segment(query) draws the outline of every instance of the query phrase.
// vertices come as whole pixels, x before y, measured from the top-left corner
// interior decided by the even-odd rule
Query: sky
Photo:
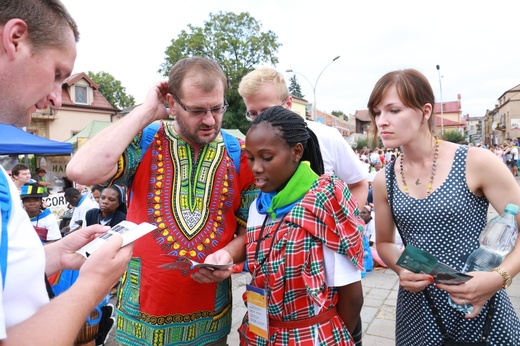
[[[165,50],[183,29],[189,33],[188,24],[202,28],[210,13],[227,12],[247,12],[262,24],[261,31],[273,31],[282,45],[276,54],[280,62],[274,67],[283,72],[288,83],[292,73],[285,73],[289,69],[295,71],[305,99],[312,104],[315,90],[317,108],[328,113],[339,110],[347,114],[354,114],[356,110],[365,110],[370,93],[377,80],[386,73],[397,69],[414,68],[423,73],[431,83],[437,102],[456,101],[461,94],[462,113],[473,117],[485,115],[486,111],[493,108],[502,94],[520,84],[520,49],[518,29],[519,25],[520,0],[429,0],[374,0],[370,1],[314,0],[149,0],[145,2],[133,0],[62,0],[77,22],[81,34],[74,72],[108,72],[121,81],[128,94],[133,95],[137,103],[143,102],[150,87],[164,78],[157,72],[165,58]],[[331,63],[336,56],[341,57]]]

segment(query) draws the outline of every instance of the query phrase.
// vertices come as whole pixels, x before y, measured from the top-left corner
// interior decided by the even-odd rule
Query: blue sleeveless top
[[[460,146],[457,150],[448,176],[442,184],[428,196],[423,199],[418,199],[408,196],[398,188],[394,166],[395,160],[385,168],[386,185],[389,203],[398,229],[404,243],[418,247],[430,253],[449,266],[461,271],[469,254],[479,246],[478,239],[487,222],[487,211],[489,203],[487,199],[476,195],[468,188],[466,178],[466,162],[468,146]],[[422,292],[412,293],[400,288],[398,296],[396,314],[396,345],[442,345],[442,337],[431,310]],[[448,305],[448,293],[431,285],[427,288],[441,316],[443,323],[451,337],[459,341],[480,341],[488,308],[487,303],[476,318],[465,320],[464,315]],[[520,345],[520,322],[504,289],[497,294],[497,306],[491,327],[490,345]]]

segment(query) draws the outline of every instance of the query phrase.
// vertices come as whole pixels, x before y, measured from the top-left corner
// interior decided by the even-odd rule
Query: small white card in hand
[[[76,252],[86,257],[90,256],[94,252],[102,246],[115,234],[120,235],[123,239],[122,247],[132,242],[154,230],[158,228],[150,223],[144,222],[138,225],[129,221],[122,221],[103,234],[98,237],[81,248]]]

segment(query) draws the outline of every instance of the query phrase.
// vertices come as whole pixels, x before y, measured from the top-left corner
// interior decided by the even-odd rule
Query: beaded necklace
[[[435,138],[435,145],[434,154],[430,179],[427,189],[427,196],[429,196],[430,195],[433,184],[433,180],[436,173],[436,166],[440,141],[436,136]],[[403,164],[404,154],[401,154],[400,163],[400,174],[402,179],[403,187],[404,190],[407,196],[409,196],[409,192],[408,187],[406,183],[403,167]],[[416,185],[420,185],[421,183],[419,178],[415,183]]]

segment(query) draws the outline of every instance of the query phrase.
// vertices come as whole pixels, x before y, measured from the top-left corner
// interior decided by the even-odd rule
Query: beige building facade
[[[299,114],[302,118],[307,119],[307,107],[308,103],[305,99],[299,98],[293,95],[292,96],[293,101],[292,105],[291,110],[296,113]]]
[[[36,135],[58,141],[65,141],[86,127],[93,120],[99,121],[112,122],[118,120],[118,110],[110,105],[110,103],[98,92],[99,86],[94,82],[84,73],[78,73],[66,79],[62,86],[62,107],[57,110],[51,107],[44,110],[40,110],[34,113],[30,124],[25,130]]]
[[[31,123],[26,127],[26,131],[35,135],[61,142],[65,141],[88,126],[94,121],[111,123],[119,119],[118,112],[119,110],[111,106],[109,102],[100,94],[98,85],[84,73],[79,73],[71,76],[65,80],[62,86],[62,107],[58,109],[50,107],[43,110],[39,110],[32,114]],[[59,218],[66,208],[62,191],[67,186],[65,182],[66,174],[66,167],[70,159],[70,155],[62,156],[38,156],[34,157],[36,167],[44,168],[47,172],[45,176],[45,180],[52,183],[49,189],[50,195],[47,202],[55,214]],[[73,147],[77,148],[77,143],[72,143]]]
[[[487,110],[485,117],[485,140],[486,144],[491,145],[495,144],[500,145],[505,141],[516,138],[520,138],[520,85],[518,85],[504,93],[498,98],[498,102],[493,110]]]
[[[335,128],[341,133],[343,137],[347,137],[355,131],[355,124],[349,121],[348,116],[336,116],[317,110],[316,109],[317,121],[321,122],[328,126]],[[293,95],[293,102],[291,110],[298,114],[304,118],[310,120],[312,110],[308,102],[304,99],[299,98]]]

